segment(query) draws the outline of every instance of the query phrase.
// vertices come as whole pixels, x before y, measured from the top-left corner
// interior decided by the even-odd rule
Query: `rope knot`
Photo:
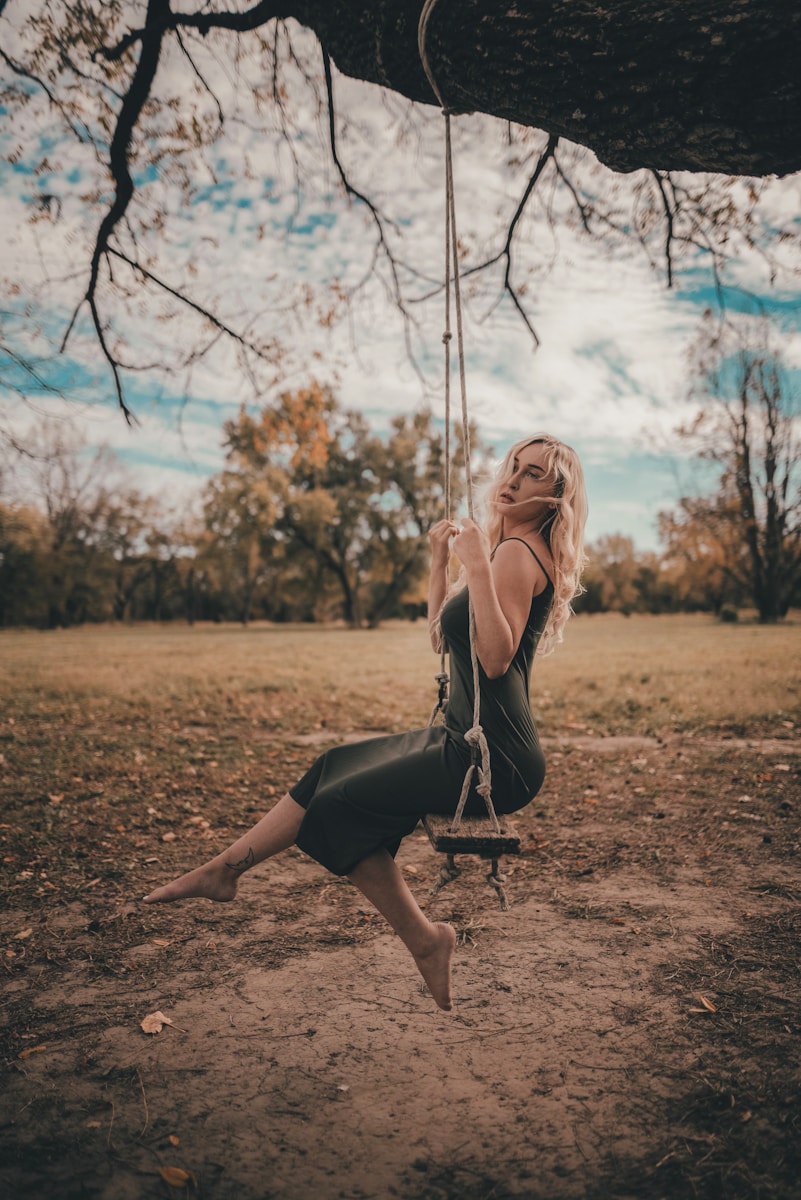
[[[442,333],[442,342],[447,345],[452,339],[452,334],[449,330]]]

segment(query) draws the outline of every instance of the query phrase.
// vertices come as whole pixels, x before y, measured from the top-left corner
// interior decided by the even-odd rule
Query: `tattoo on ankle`
[[[253,850],[250,848],[245,857],[234,863],[225,862],[225,866],[236,872],[241,873],[253,866],[255,857]]]

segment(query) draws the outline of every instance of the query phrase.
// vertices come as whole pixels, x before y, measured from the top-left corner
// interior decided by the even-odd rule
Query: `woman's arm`
[[[448,589],[448,572],[450,553],[450,540],[458,531],[458,527],[453,521],[443,520],[434,525],[429,532],[429,539],[431,547],[431,560],[429,576],[428,605],[428,613],[429,631],[432,647],[438,654],[441,650],[441,633],[436,622]]]
[[[476,648],[480,663],[489,678],[498,678],[507,671],[517,649],[530,612],[532,597],[547,583],[544,573],[530,552],[518,540],[501,543],[491,561],[489,545],[485,533],[472,521],[466,519],[462,530],[454,540],[453,548],[465,566],[468,586],[475,614]]]

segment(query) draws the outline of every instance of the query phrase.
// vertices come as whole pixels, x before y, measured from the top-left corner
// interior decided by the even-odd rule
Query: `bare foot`
[[[165,903],[187,898],[198,897],[220,902],[231,902],[235,897],[238,885],[239,873],[219,860],[214,860],[183,875],[172,882],[156,889],[143,898],[145,903]]]
[[[432,925],[435,940],[429,950],[422,954],[414,954],[415,962],[437,1005],[447,1012],[452,1009],[451,982],[451,963],[457,940],[455,930],[448,923],[437,923]]]

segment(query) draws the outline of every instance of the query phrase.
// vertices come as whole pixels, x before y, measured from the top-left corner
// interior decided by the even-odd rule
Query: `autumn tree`
[[[576,602],[576,611],[591,612],[616,611],[628,616],[634,612],[646,612],[655,613],[673,611],[678,607],[677,596],[658,555],[652,551],[639,551],[630,537],[618,533],[601,536],[588,546],[588,560],[583,579],[586,591]]]
[[[218,495],[228,554],[235,554],[243,537],[252,559],[264,572],[257,582],[267,585],[272,563],[272,582],[261,592],[269,613],[276,614],[291,596],[290,610],[309,616],[330,614],[333,600],[349,625],[378,624],[384,617],[401,612],[406,595],[415,600],[427,566],[427,531],[443,512],[443,441],[427,412],[396,418],[386,439],[372,432],[361,414],[341,408],[330,390],[314,385],[283,396],[255,417],[243,411],[225,427],[228,469],[210,484],[210,494]],[[460,453],[454,453],[454,469],[458,476]],[[453,496],[458,499],[461,484],[456,477]]]
[[[764,624],[783,618],[797,593],[801,571],[801,465],[798,434],[799,395],[779,354],[774,350],[772,330],[765,318],[719,322],[708,312],[694,350],[691,397],[702,404],[694,420],[677,430],[680,445],[717,474],[717,488],[708,494],[682,497],[676,512],[662,517],[662,529],[674,557],[682,540],[714,565],[719,603],[726,597],[724,583],[749,597]]]
[[[736,518],[736,507],[732,497],[712,499],[708,497],[686,496],[681,498],[675,509],[661,512],[658,521],[664,574],[675,590],[678,604],[684,610],[711,611],[719,615],[725,607],[736,609],[750,602],[750,591],[747,584],[746,550]]]
[[[169,571],[168,524],[154,498],[142,495],[106,448],[89,451],[81,438],[62,423],[44,422],[26,432],[19,441],[25,449],[10,466],[0,488],[0,624],[25,623],[54,627],[99,620],[118,620],[161,615]]]
[[[204,530],[199,539],[196,567],[205,570],[208,578],[215,577],[216,590],[224,594],[235,609],[229,615],[246,625],[252,617],[256,593],[263,586],[276,557],[275,525],[279,514],[280,490],[277,496],[270,477],[255,471],[243,455],[229,454],[228,463],[223,471],[214,476],[205,487],[203,499]]]
[[[20,625],[30,623],[46,625],[49,617],[48,598],[42,585],[47,573],[49,538],[46,519],[41,511],[31,506],[2,502],[0,506],[0,626]]]

